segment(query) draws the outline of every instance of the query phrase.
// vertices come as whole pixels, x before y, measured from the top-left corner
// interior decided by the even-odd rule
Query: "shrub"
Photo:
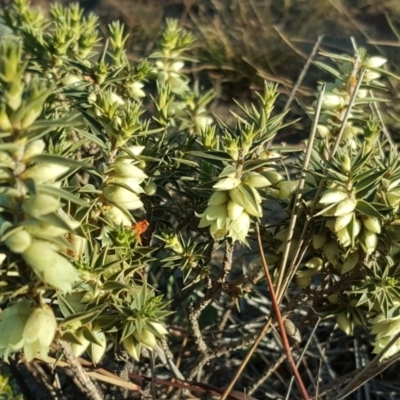
[[[233,337],[233,346],[223,346],[206,337],[199,318],[209,305],[227,298],[239,306],[261,280],[249,269],[237,272],[232,257],[254,248],[259,236],[274,283],[269,289],[279,304],[287,292],[308,299],[299,303],[327,319],[334,317],[342,330],[350,336],[358,326],[368,329],[373,336],[373,350],[382,360],[399,352],[399,342],[390,339],[400,333],[399,312],[400,295],[398,253],[399,240],[400,170],[397,151],[378,118],[380,114],[369,109],[385,99],[372,94],[384,89],[380,75],[391,75],[383,67],[385,59],[368,55],[360,48],[354,56],[325,54],[331,63],[316,62],[336,80],[321,87],[316,101],[306,112],[315,122],[305,151],[273,145],[275,134],[292,123],[285,120],[286,112],[274,112],[278,86],[267,82],[254,107],[240,106],[243,116],[235,115],[236,127],[232,129],[207,111],[214,93],[204,92],[183,71],[186,53],[193,41],[192,35],[180,29],[176,21],[168,21],[157,51],[138,64],[131,63],[124,47],[127,39],[121,23],[110,23],[106,40],[100,39],[95,15],[85,15],[75,3],[66,8],[53,4],[48,17],[29,8],[25,0],[18,0],[3,13],[4,23],[11,30],[0,39],[0,71],[1,287],[0,356],[5,360],[23,355],[27,363],[36,358],[52,363],[54,349],[61,350],[73,369],[77,358],[86,351],[94,365],[105,362],[105,354],[124,351],[137,362],[143,352],[159,350],[160,342],[168,354],[167,316],[181,326],[189,325],[195,344],[191,351],[196,358],[185,375],[173,370],[179,379],[192,379],[208,361],[250,344],[252,339],[219,332],[226,339]],[[282,304],[289,311],[294,304]],[[92,397],[100,396],[93,388]]]

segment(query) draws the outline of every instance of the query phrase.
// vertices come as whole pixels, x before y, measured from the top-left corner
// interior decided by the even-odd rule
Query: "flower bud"
[[[93,343],[91,342],[88,347],[87,350],[89,354],[92,361],[95,365],[99,363],[103,357],[105,353],[107,344],[106,336],[105,336],[104,332],[93,330],[92,333],[96,338],[99,343],[100,344]]]
[[[57,198],[51,195],[43,193],[38,193],[30,195],[32,196],[24,202],[22,206],[23,211],[33,217],[38,218],[42,216],[56,211],[60,206],[60,202],[59,198]]]
[[[135,156],[139,156],[143,151],[145,148],[145,146],[134,145],[126,147],[128,148],[126,149]],[[130,160],[127,161],[130,162]]]
[[[5,104],[0,104],[0,131],[6,132],[10,132],[11,131],[13,126],[10,120],[6,111],[6,107]]]
[[[305,263],[305,264],[308,268],[313,269],[319,270],[322,266],[323,264],[323,260],[319,257],[314,257]]]
[[[227,191],[215,191],[211,196],[207,204],[210,205],[221,205],[227,203],[229,200],[229,196]]]
[[[233,222],[229,228],[228,232],[228,236],[229,236],[235,241],[239,241],[245,244],[248,233],[250,226],[250,217],[246,212],[242,212]]]
[[[157,343],[155,335],[149,331],[145,329],[142,329],[142,331],[138,337],[139,340],[142,345],[146,347],[150,350],[154,349],[157,345]]]
[[[220,190],[230,190],[235,188],[239,186],[241,182],[240,179],[236,178],[229,177],[221,179],[217,182],[217,183],[213,185],[213,188]]]
[[[24,345],[24,351],[26,359],[29,362],[35,358],[38,353],[43,357],[47,359],[49,348],[54,339],[57,327],[57,323],[52,308],[44,304],[44,306],[34,309],[30,315],[25,325],[23,333]]]
[[[268,171],[263,171],[263,176],[266,177],[269,182],[271,182],[271,184],[276,184],[281,181],[284,180],[284,177],[274,170],[266,170]]]
[[[90,344],[90,341],[85,338],[83,334],[82,330],[79,330],[76,335],[78,339],[80,342],[80,344],[76,343],[71,343],[71,347],[72,351],[75,356],[76,357],[80,357],[87,349]]]
[[[378,242],[378,236],[374,233],[366,229],[364,231],[364,249],[367,254],[372,254],[375,250],[377,246]]]
[[[348,174],[351,170],[351,160],[347,153],[343,157],[341,164],[342,168],[342,171],[346,174]]]
[[[168,330],[160,323],[156,322],[148,322],[147,324],[153,331],[154,329],[154,334],[158,336],[163,336],[168,334]]]
[[[367,68],[379,68],[384,65],[387,61],[387,59],[379,56],[374,56],[366,59],[363,63],[364,67]]]
[[[378,72],[373,71],[369,70],[368,69],[364,75],[363,81],[366,82],[371,82],[371,81],[379,79],[381,76],[382,75]]]
[[[352,239],[348,230],[347,227],[346,227],[336,232],[336,234],[340,244],[344,247],[348,247],[351,245],[352,241]]]
[[[23,228],[33,236],[37,236],[41,237],[48,236],[57,237],[72,232],[80,226],[79,222],[75,220],[63,219],[63,223],[64,227],[57,226],[49,223],[43,222],[33,218],[27,218],[22,222]]]
[[[356,202],[354,200],[350,199],[347,199],[340,202],[337,207],[334,214],[336,216],[342,216],[353,212],[356,206]]]
[[[74,234],[72,234],[70,240],[73,247],[73,254],[75,259],[80,259],[83,255],[84,254],[87,243],[87,239],[84,237]]]
[[[21,254],[24,261],[29,265],[40,280],[65,293],[72,291],[72,284],[79,279],[79,275],[77,271],[69,261],[52,249],[48,242],[40,240],[36,240]]]
[[[31,244],[32,242],[32,238],[30,234],[26,231],[24,230],[18,230],[10,236],[5,240],[5,243],[10,250],[14,253],[21,253],[27,249]]]
[[[82,82],[82,77],[79,76],[71,73],[66,74],[61,80],[61,84],[64,86],[68,86],[72,85],[77,86],[76,84],[80,84],[78,83]]]
[[[30,158],[43,153],[46,145],[44,141],[40,139],[31,142],[26,145],[25,149],[23,159],[26,163]]]
[[[299,287],[303,288],[307,287],[311,285],[311,278],[317,273],[314,269],[311,269],[307,270],[301,270],[297,272],[295,278],[295,282]]]
[[[396,208],[399,206],[400,202],[400,190],[396,190],[388,192],[385,195],[386,200],[390,205],[391,207]]]
[[[143,205],[138,196],[134,193],[122,187],[114,185],[107,185],[103,190],[103,194],[105,198],[115,203],[123,205],[127,210],[133,210],[141,208]]]
[[[246,183],[250,186],[254,188],[264,187],[269,186],[272,184],[269,180],[259,173],[251,171],[252,172],[247,172],[242,175],[242,181]]]
[[[6,360],[12,352],[20,350],[24,344],[23,333],[27,321],[32,312],[31,303],[25,299],[3,309],[0,320],[0,357]]]
[[[331,204],[338,203],[346,199],[348,199],[348,194],[342,191],[340,191],[336,189],[330,189],[332,190],[327,190],[322,196],[319,202],[321,204]]]
[[[347,317],[346,313],[341,313],[336,316],[336,320],[338,325],[340,329],[348,335],[353,335],[354,327],[354,325],[352,321]]]
[[[156,194],[157,190],[157,185],[153,180],[149,180],[145,185],[144,188],[145,193],[149,196],[153,196]]]
[[[240,215],[242,212],[244,208],[241,206],[240,206],[231,200],[227,203],[228,217],[233,221],[237,219]]]
[[[242,186],[233,189],[229,191],[229,195],[232,201],[244,208],[245,211],[252,216],[258,217],[262,217],[262,209],[260,205],[261,200],[257,191],[252,187],[245,184],[240,185]]]
[[[142,178],[137,178],[121,177],[117,175],[112,175],[107,181],[107,185],[110,185],[116,183],[116,184],[120,183],[125,185],[129,187],[130,191],[135,192],[133,193],[138,194],[145,193],[143,189],[140,185],[140,183],[142,183],[144,179]],[[116,185],[114,186],[118,186],[120,185]]]
[[[362,219],[362,224],[363,224],[365,228],[374,233],[379,234],[381,233],[381,227],[380,220],[376,217],[365,215],[363,215],[361,219]]]
[[[344,228],[352,221],[354,213],[350,213],[338,217],[336,218],[334,226],[334,231],[337,232]]]
[[[19,177],[24,180],[29,179],[34,180],[36,184],[39,184],[53,182],[58,179],[68,171],[69,171],[69,167],[62,165],[46,163],[41,164],[37,164],[25,170]]]
[[[140,179],[143,181],[144,179],[148,177],[141,169],[132,164],[128,163],[116,162],[114,165],[114,170],[115,174],[121,177],[134,178]]]
[[[329,137],[331,131],[326,125],[318,124],[317,127],[318,132],[321,136],[322,138]]]
[[[129,336],[122,341],[123,346],[125,350],[134,360],[139,361],[140,353],[138,350],[138,344],[137,344],[132,336]]]
[[[132,82],[127,85],[128,92],[131,97],[138,100],[141,98],[146,96],[146,94],[144,90],[142,89],[144,86],[144,84],[140,82]]]
[[[345,101],[344,97],[338,95],[331,92],[328,92],[324,94],[322,102],[322,108],[326,110],[336,110],[343,107],[345,105]]]
[[[104,217],[114,224],[115,227],[119,227],[121,225],[128,227],[132,225],[132,223],[129,217],[119,208],[113,205],[108,205],[110,206],[104,206],[102,212]]]

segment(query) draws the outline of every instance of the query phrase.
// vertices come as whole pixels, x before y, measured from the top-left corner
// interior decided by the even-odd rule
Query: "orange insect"
[[[141,246],[142,244],[141,239],[141,235],[147,231],[149,224],[150,223],[146,220],[142,220],[132,225],[132,231],[134,231],[138,242]]]

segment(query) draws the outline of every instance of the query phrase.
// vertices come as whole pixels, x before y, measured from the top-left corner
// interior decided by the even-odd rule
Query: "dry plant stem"
[[[366,71],[365,72],[365,69],[361,70],[360,75],[357,81],[357,83],[352,93],[352,95],[350,101],[348,105],[343,119],[341,125],[340,129],[333,148],[329,156],[329,161],[331,161],[336,153],[336,152],[339,147],[341,139],[342,139],[343,133],[346,127],[346,124],[349,118],[350,114],[355,102],[356,98],[364,77]]]
[[[301,393],[304,400],[308,400],[309,398],[301,377],[298,371],[291,352],[290,347],[283,320],[275,293],[275,291],[265,258],[258,224],[256,225],[258,244],[261,257],[261,261],[264,269],[270,292],[271,296],[271,300],[274,312],[275,313],[279,329],[282,343],[287,357],[293,373],[295,377],[299,388]]]
[[[315,56],[321,44],[324,37],[324,35],[320,35],[311,52],[296,82],[286,103],[283,111],[287,111],[295,98],[298,89],[302,83]],[[275,28],[279,34],[280,33],[278,29],[275,26]]]
[[[339,397],[338,391],[343,385],[357,380],[357,384],[353,391],[360,387],[363,383],[372,378],[381,373],[386,369],[392,365],[400,360],[400,354],[397,354],[381,364],[376,365],[370,369],[367,375],[360,378],[356,378],[366,369],[357,370],[353,371],[330,383],[322,387],[318,396],[317,395],[313,396],[310,400],[318,400],[322,398],[322,396],[329,396],[328,399],[340,400],[345,398],[345,397],[352,392],[347,392],[343,397]]]
[[[288,280],[284,281],[286,266],[288,259],[295,226],[297,221],[298,211],[301,206],[301,201],[305,184],[306,174],[310,160],[317,129],[317,127],[322,106],[322,102],[326,86],[324,83],[320,89],[314,118],[310,133],[310,138],[307,147],[302,171],[298,187],[296,192],[295,203],[293,208],[288,230],[288,236],[286,242],[285,250],[282,257],[281,266],[278,277],[278,281],[276,285],[276,289],[278,304],[280,303],[282,298],[289,283]],[[298,249],[299,252],[300,245]]]
[[[57,392],[51,385],[48,380],[48,376],[41,366],[37,363],[34,363],[30,362],[25,364],[25,366],[27,369],[33,376],[37,382],[40,382],[48,396],[52,399],[56,400],[60,400],[64,399],[64,396],[60,395]],[[44,394],[43,391],[42,394]]]
[[[188,377],[188,380],[192,380],[202,369],[208,362],[217,357],[220,357],[231,352],[244,347],[252,343],[257,339],[254,335],[246,339],[242,339],[237,343],[230,345],[221,346],[216,349],[210,350],[210,353],[206,354],[202,358],[191,371]]]
[[[248,392],[250,395],[254,394],[257,389],[274,373],[283,362],[286,358],[286,354],[284,352],[270,367],[266,369],[260,378],[253,385],[249,387]]]
[[[230,383],[221,397],[220,400],[226,400],[230,392],[238,379],[242,373],[244,369],[254,352],[265,335],[269,331],[272,322],[271,318],[269,318],[255,340],[247,354]]]
[[[133,391],[137,392],[140,388],[139,386],[133,383],[125,381],[116,375],[102,368],[98,368],[94,371],[84,371],[88,376],[94,379],[114,385]],[[50,357],[46,360],[36,357],[44,362],[51,362],[53,365],[71,369],[74,372],[69,363]],[[92,364],[88,362],[88,366]],[[79,360],[76,362],[80,364]],[[73,376],[76,376],[75,372]],[[102,396],[101,399],[105,399]],[[81,367],[83,369],[82,364]]]
[[[299,366],[303,358],[309,347],[317,329],[321,321],[321,318],[319,318],[316,323],[308,339],[306,344],[303,349],[296,364],[296,367],[300,367]],[[289,385],[285,400],[289,400],[290,399],[290,395],[293,385],[294,381],[294,377],[292,375]],[[321,362],[323,361],[321,358]]]
[[[79,362],[73,353],[71,347],[67,342],[58,339],[57,343],[67,360],[69,366],[85,390],[88,397],[93,400],[101,400],[105,398],[90,378],[89,374],[85,370]]]
[[[341,390],[337,396],[337,400],[342,399],[346,397],[375,376],[390,366],[394,361],[390,362],[392,360],[400,358],[400,355],[397,355],[388,360],[385,363],[379,364],[381,357],[391,348],[394,343],[400,339],[400,333],[397,333],[383,349],[375,356],[373,360],[366,365],[350,382]]]
[[[191,329],[195,339],[195,342],[204,359],[213,353],[204,340],[199,325],[199,318],[200,314],[211,302],[220,291],[223,284],[226,280],[226,277],[230,271],[232,266],[232,256],[234,248],[234,245],[227,240],[226,245],[223,262],[223,267],[217,280],[210,285],[204,296],[196,305],[192,304],[190,306],[189,318]],[[193,376],[191,372],[188,376]]]

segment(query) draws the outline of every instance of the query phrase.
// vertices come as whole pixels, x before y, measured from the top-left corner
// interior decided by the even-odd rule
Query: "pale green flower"
[[[52,308],[46,305],[45,305],[44,306],[34,309],[26,322],[23,333],[24,347],[24,351],[26,359],[29,363],[39,353],[43,358],[47,358],[49,348],[54,339],[55,333],[57,328],[57,324]]]
[[[6,360],[12,352],[22,349],[24,342],[23,334],[26,323],[32,311],[29,301],[23,300],[12,305],[4,309],[0,314],[0,357]]]
[[[111,205],[112,206],[105,206],[103,210],[103,215],[109,220],[117,227],[121,225],[125,226],[127,227],[132,225],[132,222],[128,216],[119,208],[115,206]]]
[[[79,273],[71,263],[64,257],[55,251],[48,242],[40,240],[36,240],[22,253],[22,257],[31,268],[41,281],[65,293],[72,291],[72,284],[79,279]]]
[[[372,321],[372,326],[371,333],[376,335],[375,340],[372,344],[374,345],[373,353],[378,354],[389,342],[393,336],[397,335],[400,331],[400,315],[395,317],[390,318],[386,318],[383,313],[379,313]],[[382,359],[390,357],[400,351],[400,338],[386,351],[382,357]]]

